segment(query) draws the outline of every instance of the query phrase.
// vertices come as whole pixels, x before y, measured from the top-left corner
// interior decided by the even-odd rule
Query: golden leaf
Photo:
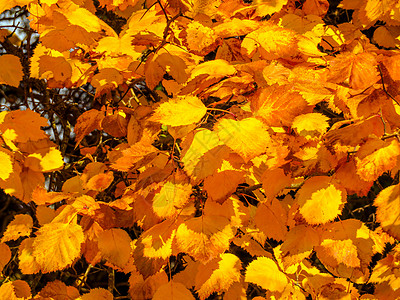
[[[374,204],[377,208],[376,217],[378,222],[380,222],[383,229],[393,236],[398,239],[400,238],[400,189],[398,184],[396,185],[390,186],[382,190],[375,199]]]
[[[245,281],[253,283],[258,285],[267,290],[275,292],[283,292],[289,282],[285,274],[279,270],[278,266],[272,259],[265,257],[258,257],[257,259],[252,261],[247,267],[245,275]]]
[[[255,118],[248,118],[238,121],[227,119],[221,119],[214,127],[214,129],[218,135],[219,139],[230,148],[242,156],[245,161],[247,161],[265,152],[268,146],[271,142],[271,139],[266,127],[261,121]]]
[[[41,227],[36,233],[36,238],[34,238],[32,255],[34,256],[42,272],[46,273],[63,269],[72,264],[73,261],[80,256],[81,245],[84,240],[84,234],[81,226],[71,223],[67,224],[63,223],[49,223]]]
[[[206,113],[207,109],[199,98],[194,96],[186,96],[182,97],[179,97],[163,103],[156,109],[154,115],[148,120],[158,122],[164,125],[177,126],[188,125],[193,124],[199,122]]]
[[[14,220],[9,223],[5,232],[1,240],[1,242],[6,242],[12,240],[16,240],[20,237],[25,236],[29,236],[32,230],[33,224],[33,220],[31,216],[26,214],[19,214],[15,216]]]
[[[237,256],[230,253],[224,253],[220,255],[220,257],[213,260],[205,265],[200,265],[196,278],[196,290],[199,295],[200,299],[204,300],[214,292],[220,293],[228,290],[231,285],[235,282],[239,282],[241,276],[240,272],[241,268],[241,264],[239,259]]]
[[[0,166],[1,164],[0,173],[0,179],[2,180],[4,180],[8,179],[10,175],[13,171],[13,163],[11,159],[11,154],[8,150],[1,148],[0,153]]]
[[[333,181],[331,177],[325,176],[316,176],[307,180],[297,193],[297,201],[299,205],[299,210],[301,214],[309,224],[321,224],[329,222],[338,216],[342,210],[347,196],[346,191]]]
[[[193,218],[181,224],[178,228],[176,234],[176,245],[181,252],[185,252],[204,263],[211,260],[229,248],[230,241],[234,236],[234,232],[229,220],[225,217],[213,215],[209,216],[205,215],[204,216]]]

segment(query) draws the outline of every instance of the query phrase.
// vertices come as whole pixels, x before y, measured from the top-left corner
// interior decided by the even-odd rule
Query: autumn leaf
[[[267,130],[267,128],[262,122],[255,118],[248,118],[238,121],[227,119],[222,119],[215,125],[214,130],[218,135],[219,139],[226,145],[234,151],[242,156],[245,161],[247,161],[265,152],[268,144],[271,144],[271,138]]]
[[[58,299],[58,297],[65,297],[66,299],[71,298],[78,298],[80,295],[78,289],[72,286],[68,286],[60,280],[56,280],[54,281],[49,282],[40,290],[39,295],[44,298],[53,298]]]
[[[238,257],[232,254],[228,253],[224,253],[220,255],[220,257],[213,260],[205,265],[200,265],[198,271],[196,278],[196,290],[199,295],[200,299],[205,299],[209,296],[214,292],[219,292],[227,291],[232,284],[239,281],[241,276],[240,272],[241,270],[241,266],[240,261]]]
[[[111,292],[103,288],[93,288],[95,289],[91,289],[89,293],[85,294],[77,299],[84,300],[98,299],[105,300],[112,300],[113,298],[113,296]]]
[[[16,281],[11,281],[4,283],[0,286],[0,298],[5,299],[15,300],[20,299],[26,299],[30,297],[31,297],[31,290],[29,285],[26,281],[20,280],[14,280]]]
[[[332,220],[338,216],[342,210],[347,196],[346,191],[342,188],[328,176],[316,176],[307,180],[297,193],[297,201],[299,205],[299,210],[301,214],[309,224],[323,224]]]
[[[265,257],[259,257],[255,260],[254,260],[247,266],[245,276],[245,281],[256,284],[260,286],[264,289],[271,291],[282,292],[289,283],[288,279],[284,273],[280,271],[276,263],[272,259]]]
[[[10,54],[7,54],[0,56],[0,64],[3,66],[0,71],[0,84],[6,84],[11,86],[18,87],[19,84],[23,77],[22,65],[21,64],[20,59],[16,56]],[[4,11],[1,8],[0,6],[0,11]]]
[[[357,54],[349,53],[338,54],[335,59],[331,61],[331,66],[329,69],[328,80],[335,83],[342,83],[347,82],[350,87],[354,89],[364,89],[372,85],[379,79],[376,66],[377,62],[375,57],[373,54],[366,52]]]
[[[393,140],[389,143],[378,139],[370,139],[363,145],[359,149],[355,158],[357,170],[357,173],[363,181],[374,181],[381,175],[385,172],[395,167],[397,163],[397,159],[400,153],[400,148],[398,140]]]
[[[10,155],[9,151],[8,151],[5,149],[1,149],[0,152],[0,165],[2,166],[0,169],[0,178],[1,180],[5,180],[9,178],[10,175],[13,171],[13,165],[12,158]]]
[[[68,224],[62,223],[49,223],[41,227],[36,233],[36,238],[34,238],[32,255],[33,255],[42,272],[46,273],[63,269],[72,263],[80,254],[80,246],[84,239],[83,231],[81,226],[72,223]]]
[[[189,290],[181,283],[180,283],[172,280],[167,283],[159,287],[155,293],[152,299],[155,300],[163,300],[167,297],[172,300],[193,300],[195,299]]]
[[[257,117],[269,126],[291,126],[294,118],[301,114],[306,112],[308,105],[302,96],[297,92],[291,89],[291,86],[281,85],[283,86],[274,85],[267,88],[261,89],[255,94],[251,102],[251,108],[256,118]]]
[[[214,216],[204,216],[190,219],[179,226],[176,233],[176,246],[181,252],[185,252],[204,263],[212,259],[222,253],[229,248],[229,241],[233,238],[234,233],[229,221],[226,217],[212,215]]]
[[[26,236],[30,235],[33,225],[33,220],[31,216],[29,215],[23,214],[19,214],[14,217],[14,220],[9,223],[5,232],[1,240],[2,243],[12,240],[17,240],[19,237]]]
[[[164,125],[177,126],[188,125],[199,122],[206,113],[207,109],[204,105],[200,99],[194,96],[184,96],[176,98],[161,104],[155,111],[153,116],[148,120],[158,122]]]
[[[5,267],[11,258],[11,251],[7,244],[1,242],[0,245],[0,272],[2,272],[4,267]]]
[[[130,256],[131,250],[130,244],[131,240],[128,234],[124,230],[117,228],[111,228],[113,229],[106,230],[100,233],[98,237],[98,246],[101,253],[104,258],[111,263],[119,267],[119,268],[123,268],[128,262]]]
[[[3,121],[0,125],[0,131],[2,132],[3,136],[8,134],[9,136],[12,132],[13,137],[11,141],[21,143],[25,143],[29,141],[37,141],[41,139],[47,138],[47,136],[41,128],[42,127],[48,126],[47,119],[43,118],[37,113],[28,109],[23,111],[19,110],[8,112],[6,114]],[[25,130],[29,127],[29,131]]]
[[[97,129],[98,130],[102,130],[101,123],[104,118],[104,113],[95,109],[90,109],[92,110],[87,111],[80,115],[75,126],[74,131],[76,135],[76,144],[79,144],[86,135]]]
[[[374,203],[377,208],[376,216],[379,223],[380,222],[383,229],[396,238],[400,238],[400,193],[399,184],[388,187],[382,190],[375,199]]]
[[[257,208],[255,216],[254,221],[256,225],[267,237],[272,238],[276,240],[284,240],[287,233],[286,223],[287,221],[287,213],[282,205],[280,201],[275,198],[268,203],[260,203]]]

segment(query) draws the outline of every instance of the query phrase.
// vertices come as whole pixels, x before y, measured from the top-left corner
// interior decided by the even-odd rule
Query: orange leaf
[[[74,299],[79,297],[80,295],[78,289],[72,286],[68,286],[64,283],[59,280],[55,280],[55,281],[48,282],[42,289],[39,293],[39,296],[45,298],[61,299]]]
[[[33,254],[33,246],[34,238],[27,238],[22,241],[19,247],[18,255],[19,261],[19,267],[24,274],[34,274],[39,272],[40,270],[40,266],[37,262],[35,257]]]
[[[245,171],[237,170],[231,167],[224,169],[224,164],[230,164],[226,161],[224,161],[221,170],[208,177],[204,180],[204,188],[207,192],[208,197],[213,200],[221,203],[225,201],[236,189],[239,184],[244,182]]]
[[[68,266],[71,265],[74,260],[80,256],[81,244],[84,240],[84,234],[81,226],[71,223],[67,224],[61,223],[49,223],[41,227],[36,233],[36,238],[34,238],[32,255],[34,256],[42,272],[46,273],[63,269]]]
[[[321,224],[329,222],[338,216],[342,210],[347,196],[346,191],[333,181],[331,177],[325,176],[316,176],[307,180],[297,193],[297,201],[299,205],[299,210],[301,214],[309,224]]]
[[[245,281],[256,284],[267,290],[275,292],[283,292],[289,282],[285,274],[279,270],[278,266],[272,259],[265,257],[258,257],[257,259],[252,261],[247,267],[245,275]]]
[[[142,276],[137,272],[132,272],[128,282],[129,282],[129,294],[133,300],[153,299],[152,298],[158,288],[168,283],[168,278],[164,270],[163,270],[152,276],[151,276],[144,280]]]
[[[154,195],[152,207],[155,214],[161,218],[171,218],[179,213],[182,208],[189,200],[190,196],[192,192],[192,185],[182,182],[165,181],[160,190]]]
[[[315,246],[318,246],[320,243],[320,238],[316,230],[309,226],[303,225],[299,225],[290,229],[282,245],[278,246],[280,247],[279,251],[280,253],[279,258],[282,262],[282,264],[284,271],[291,266],[300,263],[303,259],[308,257],[312,252]],[[275,248],[275,247],[274,252],[276,255]]]
[[[173,249],[172,247],[176,232],[177,225],[174,220],[166,220],[161,223],[155,225],[144,232],[136,242],[133,254],[135,260],[135,264],[139,272],[146,278],[158,272],[161,268],[167,264],[167,260],[173,253]]]
[[[182,161],[184,164],[184,168],[187,173],[191,176],[196,177],[200,177],[202,179],[211,174],[219,167],[215,160],[211,163],[207,164],[208,160],[204,160],[204,163],[201,158],[208,152],[213,149],[221,150],[216,146],[222,145],[216,133],[207,129],[201,128],[188,135],[185,140],[182,144]],[[200,176],[201,173],[206,173],[207,175]],[[217,156],[216,154],[211,156]]]
[[[257,209],[254,219],[256,225],[267,237],[272,238],[278,241],[284,240],[287,233],[287,229],[286,225],[287,221],[287,213],[283,207],[280,201],[275,198],[270,202],[272,204],[260,203]]]
[[[259,90],[252,99],[251,104],[251,108],[257,118],[258,117],[268,125],[271,126],[291,126],[295,117],[306,112],[308,105],[302,96],[297,92],[292,90],[291,86],[285,85],[280,86],[276,84],[269,87]]]
[[[85,294],[79,298],[82,300],[91,300],[95,299],[102,300],[113,300],[113,294],[109,291],[105,289],[101,288],[94,288],[96,289],[91,289],[89,293]]]
[[[0,130],[3,134],[3,135],[12,133],[14,136],[12,140],[19,143],[25,143],[29,141],[36,141],[47,138],[47,136],[41,128],[42,127],[48,126],[47,119],[43,118],[39,114],[28,109],[24,111],[20,110],[12,111],[6,113],[4,120],[0,125]]]
[[[241,275],[240,273],[241,269],[241,265],[240,261],[238,257],[230,253],[224,253],[220,255],[220,257],[213,260],[205,265],[200,265],[198,271],[196,278],[196,289],[200,299],[204,300],[214,292],[220,293],[228,290],[231,285],[235,282],[239,282]]]
[[[400,154],[400,146],[398,141],[394,139],[390,143],[386,141],[382,141],[381,139],[370,139],[363,145],[360,148],[357,152],[355,159],[356,163],[357,173],[363,181],[374,181],[381,175],[385,172],[390,170],[396,166],[398,158]]]
[[[181,283],[172,280],[167,283],[163,285],[160,286],[155,293],[152,299],[155,300],[163,300],[167,299],[176,300],[193,300],[195,299],[190,291]]]
[[[211,260],[218,255],[222,253],[229,248],[230,241],[234,236],[234,232],[229,220],[225,217],[213,215],[209,216],[205,215],[200,217],[190,219],[179,226],[176,235],[176,245],[181,252],[185,252],[204,263]]]
[[[369,271],[368,267],[372,259],[374,252],[374,246],[377,244],[373,238],[373,234],[361,221],[354,219],[349,219],[325,225],[321,234],[321,245],[314,248],[318,257],[327,269],[336,276],[348,278],[353,282],[362,283],[366,282],[369,276]]]
[[[105,116],[104,117],[104,112],[95,109],[91,109],[91,110],[85,112],[78,117],[77,122],[74,128],[74,130],[76,137],[76,144],[79,144],[86,135],[97,129],[98,130],[102,130],[101,123]]]
[[[14,220],[9,223],[5,232],[1,240],[1,242],[6,242],[12,240],[16,240],[20,237],[25,236],[29,236],[32,230],[33,224],[33,220],[31,216],[24,214],[20,214],[15,216]]]
[[[3,270],[3,269],[7,264],[11,258],[11,251],[7,244],[3,243],[0,243],[0,274]]]
[[[109,171],[110,172],[102,173],[98,174],[90,178],[86,184],[86,188],[90,190],[99,191],[99,192],[103,191],[109,187],[112,182],[113,182],[114,178],[113,172]]]
[[[20,280],[14,280],[16,281],[11,281],[4,283],[0,286],[0,298],[3,299],[12,300],[27,299],[32,297],[30,287],[27,282]]]
[[[177,126],[188,125],[193,124],[199,122],[206,113],[207,109],[204,105],[200,99],[194,96],[187,96],[183,97],[179,97],[163,103],[156,109],[153,116],[148,120],[158,122],[164,125]]]
[[[127,264],[130,257],[131,249],[130,244],[131,240],[127,232],[122,229],[116,228],[111,228],[113,229],[106,230],[100,233],[98,237],[98,246],[101,253],[104,258],[111,263],[119,267],[119,268],[123,268]]]
[[[17,87],[19,86],[19,82],[23,79],[23,75],[22,66],[19,58],[16,56],[9,54],[5,54],[1,56],[0,57],[0,64],[2,67],[0,70],[0,84],[6,84],[12,86]],[[0,11],[2,11],[1,8],[0,6]]]
[[[372,85],[377,82],[379,78],[377,68],[377,62],[375,56],[367,52],[358,54],[346,53],[337,55],[333,61],[331,61],[331,66],[329,69],[328,80],[335,83],[343,83],[347,82],[350,87],[354,89],[364,89]]]

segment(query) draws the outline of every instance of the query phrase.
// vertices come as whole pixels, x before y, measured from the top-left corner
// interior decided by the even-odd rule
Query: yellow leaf
[[[158,122],[164,125],[177,126],[188,125],[199,122],[206,113],[207,109],[199,98],[194,96],[186,96],[173,99],[167,102],[163,103],[156,109],[154,115],[148,120]]]
[[[26,236],[30,235],[33,225],[33,220],[31,216],[24,214],[20,214],[15,216],[14,220],[10,222],[1,240],[1,242],[6,242],[12,240],[17,240],[19,237]]]
[[[400,149],[399,142],[394,138],[390,143],[386,141],[382,141],[381,139],[369,139],[365,144],[361,146],[357,153],[355,158],[357,170],[357,173],[362,180],[367,181],[374,181],[381,175],[385,172],[390,170],[396,166],[398,158],[400,154]]]
[[[122,268],[127,264],[130,257],[131,249],[130,244],[131,240],[127,232],[122,229],[118,228],[111,228],[113,229],[106,230],[100,233],[98,237],[98,246],[101,253],[103,257],[113,264],[121,268]]]
[[[338,216],[342,210],[347,196],[346,191],[333,181],[331,177],[325,176],[316,176],[307,180],[298,192],[297,197],[297,201],[300,207],[299,210],[301,214],[309,224],[321,224],[329,222]]]
[[[245,161],[248,161],[266,151],[267,147],[271,142],[271,139],[266,127],[260,120],[253,118],[248,118],[238,121],[227,119],[222,119],[215,125],[214,129],[218,135],[219,139],[230,148],[242,156]]]
[[[40,265],[38,264],[34,255],[33,254],[33,246],[34,238],[27,238],[22,241],[19,247],[18,255],[19,261],[19,267],[23,274],[34,274],[38,273],[41,269]]]
[[[195,131],[194,135],[189,143],[188,147],[185,150],[186,143],[182,144],[183,149],[182,156],[182,161],[184,164],[184,168],[190,176],[196,175],[205,169],[204,166],[201,168],[197,168],[197,166],[200,162],[200,158],[206,153],[218,146],[222,144],[219,139],[215,132],[204,128],[200,128]],[[190,136],[188,134],[187,138],[188,140]]]
[[[1,1],[0,4],[0,13],[1,13],[6,10],[8,10],[18,5],[22,7],[29,4],[31,2],[33,2],[33,0],[10,0],[8,1]]]
[[[13,280],[15,281],[10,281],[2,284],[0,287],[0,299],[15,300],[23,299],[27,299],[32,297],[30,287],[27,282],[20,280]]]
[[[1,149],[0,152],[0,166],[1,164],[0,173],[0,179],[3,180],[4,180],[8,179],[10,175],[13,171],[13,165],[10,154],[5,149]]]
[[[84,240],[84,234],[81,226],[72,223],[68,224],[62,223],[49,223],[40,228],[36,233],[37,237],[34,239],[33,246],[33,251],[32,253],[40,267],[41,271],[44,273],[61,270],[70,265],[74,260],[80,256],[81,245]]]
[[[293,121],[292,128],[294,128],[299,135],[307,138],[308,139],[315,137],[319,137],[320,135],[324,134],[329,126],[328,122],[329,118],[322,114],[318,113],[310,113],[306,114],[302,114],[296,117]]]
[[[189,200],[190,195],[192,192],[192,187],[190,184],[178,183],[167,181],[163,185],[160,191],[154,196],[153,201],[152,207],[155,214],[162,218],[170,218],[178,214],[180,210]]]
[[[241,276],[240,272],[241,268],[241,263],[238,257],[230,253],[223,253],[218,260],[217,258],[218,264],[215,264],[215,260],[212,261],[205,265],[200,265],[199,270],[196,277],[196,290],[199,295],[200,299],[204,300],[214,292],[220,293],[228,290],[231,285],[235,282],[239,282]],[[216,265],[216,268],[212,267]]]
[[[390,186],[381,191],[375,199],[374,204],[377,208],[376,217],[377,221],[381,223],[382,228],[396,238],[400,240],[400,189],[398,184],[396,185]]]
[[[176,235],[176,245],[181,252],[185,252],[204,263],[211,260],[228,249],[230,241],[234,236],[234,232],[231,226],[229,219],[221,216],[213,215],[208,216],[204,215],[204,216],[193,218],[183,223],[178,227]]]
[[[0,56],[0,65],[2,66],[0,70],[0,84],[5,84],[17,87],[19,86],[19,82],[23,79],[23,75],[22,66],[19,58],[16,56],[10,54],[7,54]]]
[[[258,50],[262,59],[271,60],[279,58],[289,58],[296,55],[298,53],[298,49],[297,45],[298,39],[294,31],[281,27],[267,21],[261,28],[252,32],[245,37],[242,43],[242,52],[246,54],[251,58],[256,52]]]
[[[285,288],[288,284],[288,280],[285,274],[279,270],[278,266],[272,259],[265,257],[259,257],[250,263],[247,267],[245,277],[245,281],[253,283],[258,285],[267,290],[275,292],[283,292]]]

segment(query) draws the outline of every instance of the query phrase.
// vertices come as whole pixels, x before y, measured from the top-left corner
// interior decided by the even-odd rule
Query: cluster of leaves
[[[20,6],[21,15],[29,15],[29,30],[24,40],[16,44],[13,32],[0,28],[0,42],[4,51],[0,59],[0,82],[5,106],[11,107],[8,90],[22,88],[20,96],[24,110],[5,110],[0,113],[0,186],[8,195],[18,198],[24,210],[9,221],[0,241],[0,299],[66,299],[125,298],[115,277],[120,276],[131,299],[204,299],[221,295],[226,299],[393,299],[400,298],[398,270],[400,258],[400,192],[398,177],[400,165],[400,52],[400,4],[394,0],[343,0],[338,7],[325,0],[294,1],[184,0],[13,0],[0,2],[0,12]],[[332,20],[333,12],[339,12],[337,20]],[[78,96],[83,90],[85,102]]]

